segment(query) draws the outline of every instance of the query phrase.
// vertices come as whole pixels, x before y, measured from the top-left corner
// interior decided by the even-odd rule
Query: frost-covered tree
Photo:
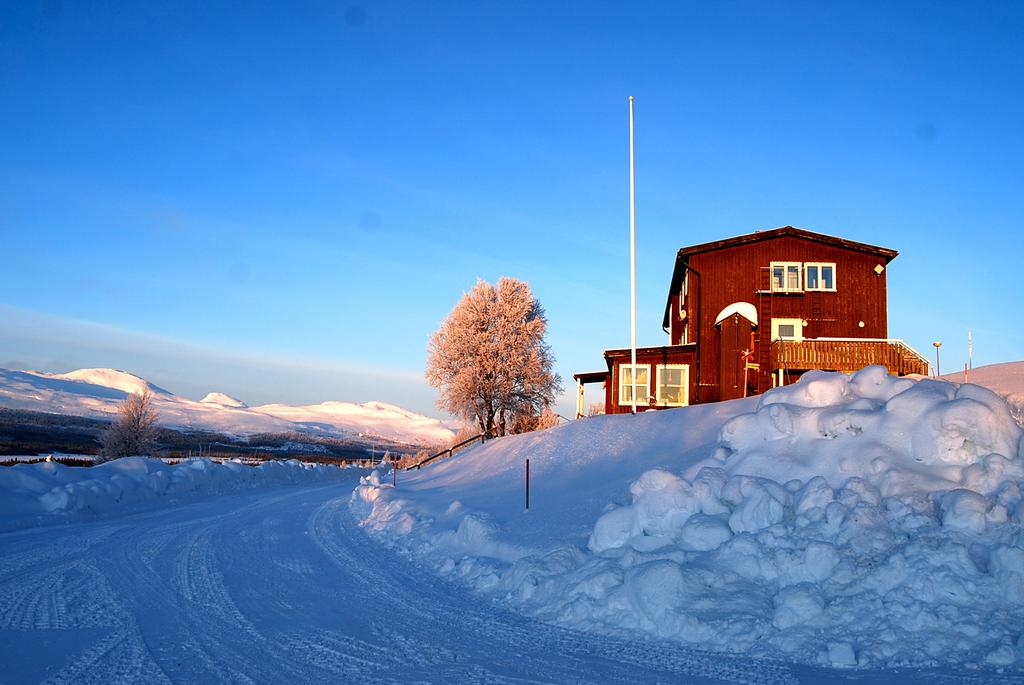
[[[561,421],[561,417],[549,406],[545,406],[543,410],[537,419],[536,430],[544,430],[550,428],[557,427]]]
[[[132,393],[119,405],[117,415],[111,425],[101,436],[101,449],[98,461],[105,461],[119,457],[145,454],[152,445],[155,435],[158,416],[153,404],[152,393],[146,388],[142,393]]]
[[[501,277],[496,286],[481,280],[462,298],[430,340],[426,376],[429,383],[440,390],[439,407],[478,426],[480,431],[505,435],[522,416],[536,417],[561,389],[560,379],[552,370],[554,359],[544,339],[547,323],[544,311],[526,283],[513,278]]]
[[[523,433],[555,427],[560,423],[560,417],[549,406],[545,406],[539,415],[531,415],[521,414],[514,417],[510,427],[509,432],[514,433]]]

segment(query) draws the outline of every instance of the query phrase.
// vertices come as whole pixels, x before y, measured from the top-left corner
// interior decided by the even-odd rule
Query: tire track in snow
[[[647,640],[633,641],[581,633],[540,623],[476,596],[370,540],[352,519],[347,501],[353,483],[267,488],[102,521],[0,534],[0,631],[25,636],[45,628],[76,630],[82,647],[59,653],[28,649],[52,683],[189,682],[349,682],[372,683],[425,682],[522,683],[746,682],[750,683],[857,682],[1022,683],[1019,677],[961,676],[924,672],[838,672],[696,651]]]
[[[572,631],[533,621],[476,596],[395,555],[367,537],[352,520],[346,495],[324,503],[311,515],[310,533],[342,572],[371,565],[384,570],[391,581],[387,586],[366,584],[362,600],[369,606],[388,607],[387,612],[400,613],[415,639],[394,645],[410,660],[434,652],[446,655],[453,679],[496,682],[623,682],[652,681],[790,683],[798,681],[784,664],[708,654],[647,641],[633,642]],[[436,668],[445,662],[436,660],[429,666]],[[460,660],[470,660],[469,664],[458,665]],[[387,623],[377,628],[388,631]]]

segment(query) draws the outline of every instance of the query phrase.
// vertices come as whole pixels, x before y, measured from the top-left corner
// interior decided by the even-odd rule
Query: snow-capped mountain
[[[320,404],[307,406],[294,406],[275,404],[254,407],[254,411],[291,421],[307,429],[327,430],[336,425],[359,426],[359,431],[365,435],[376,435],[392,437],[392,426],[403,426],[405,430],[415,435],[436,436],[432,442],[450,438],[452,433],[445,428],[443,436],[437,429],[442,426],[438,420],[411,412],[397,406],[381,402],[371,402],[356,404],[334,401],[328,401]]]
[[[440,421],[382,402],[359,404],[332,401],[306,407],[277,404],[249,407],[241,400],[220,392],[211,392],[200,401],[178,396],[136,375],[120,370],[101,368],[78,370],[63,374],[0,369],[0,407],[94,418],[108,418],[116,412],[117,405],[129,394],[148,390],[152,393],[160,424],[172,428],[213,431],[231,435],[290,432],[295,431],[327,436],[347,437],[359,434],[418,445],[433,445],[450,439],[454,433]]]
[[[243,408],[248,408],[247,404],[241,400],[224,393],[216,392],[210,392],[200,401],[201,403],[214,404],[226,407]]]
[[[171,395],[168,391],[155,385],[136,375],[124,371],[106,368],[86,368],[62,374],[38,374],[54,379],[74,381],[80,381],[88,384],[101,386],[122,391],[126,393],[140,393],[147,389],[156,394]]]

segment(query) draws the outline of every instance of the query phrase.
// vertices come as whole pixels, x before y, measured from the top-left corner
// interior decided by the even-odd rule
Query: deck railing
[[[918,374],[928,375],[929,363],[925,357],[901,340],[889,339],[852,339],[821,338],[802,340],[776,340],[772,342],[772,369],[806,370],[817,369],[850,373],[869,365],[880,365],[886,367],[892,375]]]

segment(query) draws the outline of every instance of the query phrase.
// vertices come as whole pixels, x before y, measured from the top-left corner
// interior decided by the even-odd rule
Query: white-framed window
[[[656,370],[657,374],[656,398],[658,406],[686,406],[688,402],[688,389],[689,365],[681,364],[669,364],[667,365],[658,365]]]
[[[771,332],[772,340],[787,340],[798,341],[802,340],[803,320],[798,318],[794,319],[782,318],[777,319],[773,318],[771,322]]]
[[[632,405],[633,392],[634,386],[636,393],[636,406],[646,406],[649,401],[649,385],[650,364],[636,364],[635,369],[635,386],[634,383],[634,367],[630,364],[622,364],[619,368],[619,405]]]
[[[771,262],[770,266],[771,272],[771,290],[774,292],[800,292],[802,289],[802,264],[799,262]]]
[[[805,275],[805,289],[809,291],[836,291],[836,265],[833,263],[807,263],[804,265]]]

